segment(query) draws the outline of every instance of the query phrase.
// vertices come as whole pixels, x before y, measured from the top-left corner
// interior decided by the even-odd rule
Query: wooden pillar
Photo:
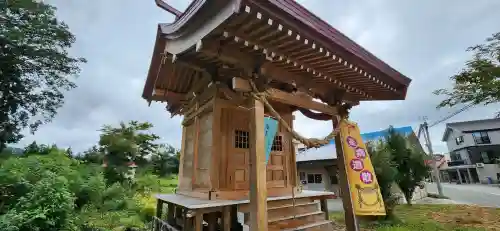
[[[168,203],[167,206],[168,206],[167,211],[167,222],[172,225],[176,224],[175,223],[175,219],[174,215],[175,211],[175,205],[172,203]]]
[[[212,212],[208,214],[208,231],[216,231],[217,227],[217,214],[214,212]]]
[[[163,207],[163,201],[159,199],[157,199],[156,213],[156,217],[160,219],[160,220],[162,219]]]
[[[231,229],[231,216],[230,207],[228,206],[226,206],[222,208],[222,231],[230,231]]]
[[[202,231],[203,227],[203,214],[201,213],[196,213],[195,218],[194,230],[197,231]]]
[[[250,121],[250,231],[268,231],[267,200],[266,172],[265,153],[264,145],[265,141],[264,136],[264,108],[262,103],[256,99],[250,98],[250,106],[251,110]]]
[[[188,209],[184,209],[183,214],[184,214],[183,219],[183,231],[194,231],[195,225],[194,226],[194,221],[193,217],[189,215],[189,211]]]
[[[352,195],[350,191],[345,164],[343,145],[343,141],[340,132],[335,135],[335,142],[338,165],[339,173],[339,180],[340,186],[342,193],[342,197],[341,197],[345,214],[345,219],[346,231],[358,231],[359,228],[356,217],[354,213],[352,202]],[[334,119],[333,124],[334,130],[340,122]]]
[[[324,198],[320,200],[321,212],[322,210],[325,214],[325,220],[329,220],[329,213],[328,208],[327,199],[324,199]]]

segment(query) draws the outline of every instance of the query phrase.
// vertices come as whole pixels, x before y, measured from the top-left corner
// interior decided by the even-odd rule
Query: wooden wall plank
[[[191,181],[193,186],[195,185],[196,181],[196,172],[198,164],[198,153],[199,133],[199,119],[196,115],[194,124],[195,124],[194,144],[193,159],[192,169],[193,173],[192,171]],[[195,106],[195,111],[198,111],[199,107],[198,101]]]
[[[212,106],[213,107],[212,128],[212,154],[210,170],[211,190],[214,191],[219,189],[219,179],[220,163],[219,158],[221,158],[221,136],[223,131],[221,131],[221,122],[222,110],[218,102],[221,100],[215,96],[214,102]]]
[[[179,163],[179,165],[180,163],[178,176],[179,186],[177,187],[181,188],[185,185],[183,181],[184,167],[184,159],[186,147],[186,134],[187,130],[186,126],[183,126],[182,131],[181,150]]]

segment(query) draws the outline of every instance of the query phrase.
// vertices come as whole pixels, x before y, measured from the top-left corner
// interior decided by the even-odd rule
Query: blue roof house
[[[300,180],[305,189],[311,190],[330,191],[337,192],[338,188],[338,180],[335,173],[337,172],[337,156],[334,142],[333,139],[330,143],[319,148],[312,148],[296,154],[297,170],[299,173]],[[417,146],[417,148],[422,148],[411,126],[407,126],[401,127],[394,128],[397,133],[410,137],[410,142]],[[366,133],[360,134],[364,142],[383,140],[388,134],[388,128],[380,131]]]

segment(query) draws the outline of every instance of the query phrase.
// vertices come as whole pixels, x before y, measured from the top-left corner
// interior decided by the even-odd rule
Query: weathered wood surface
[[[247,204],[250,203],[250,199],[240,200],[212,200],[196,198],[177,194],[157,194],[156,198],[160,200],[178,205],[190,209],[200,209],[214,207],[219,207],[233,205]],[[316,197],[318,198],[323,197],[328,197],[335,196],[334,192],[314,191],[304,190],[301,192],[295,194],[295,198]],[[293,195],[288,195],[286,196],[272,197],[268,197],[266,201],[271,201],[291,199]]]
[[[249,106],[252,108],[250,116],[250,202],[250,226],[251,230],[268,231],[267,203],[266,202],[267,193],[266,176],[266,159],[264,143],[265,143],[264,130],[264,107],[263,103],[256,99],[251,99]]]

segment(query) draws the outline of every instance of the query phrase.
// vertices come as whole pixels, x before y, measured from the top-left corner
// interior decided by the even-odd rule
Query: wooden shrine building
[[[361,101],[382,100],[404,100],[410,80],[380,60],[294,1],[290,0],[194,0],[183,14],[156,0],[159,6],[177,15],[174,23],[159,23],[150,67],[144,88],[143,97],[148,101],[166,102],[167,109],[173,116],[182,114],[182,141],[178,188],[175,194],[159,194],[155,230],[243,230],[249,226],[251,230],[329,230],[330,224],[325,200],[331,197],[332,193],[300,190],[297,174],[292,138],[301,138],[293,130],[293,112],[299,111],[309,118],[323,120],[334,120],[338,115],[347,116],[347,110]],[[280,121],[267,166],[264,155],[264,116],[270,116]],[[301,140],[311,147],[322,143],[317,140]]]

